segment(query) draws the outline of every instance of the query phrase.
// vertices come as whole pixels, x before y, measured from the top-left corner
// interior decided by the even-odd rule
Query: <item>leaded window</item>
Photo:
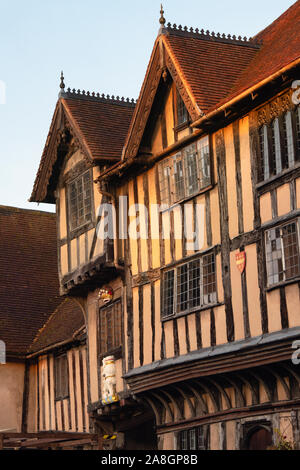
[[[261,161],[262,175],[264,180],[268,179],[270,175],[269,160],[269,156],[268,135],[268,129],[267,125],[265,125],[260,128],[260,145]]]
[[[193,195],[206,188],[211,184],[210,157],[209,140],[208,136],[201,139],[197,142],[188,146],[173,156],[161,162],[158,167],[161,203],[169,206],[183,199]]]
[[[185,171],[186,179],[186,191],[187,195],[192,195],[198,192],[199,188],[198,179],[197,156],[197,151],[196,144],[189,145],[184,151]]]
[[[296,117],[297,135],[297,143],[298,159],[300,159],[300,106],[298,106],[296,110]]]
[[[178,126],[188,122],[189,118],[189,115],[183,100],[181,97],[181,96],[177,90],[176,96],[177,98],[176,109],[177,107],[177,124]]]
[[[160,191],[161,203],[163,204],[170,205],[172,200],[171,183],[172,163],[170,159],[163,161],[159,166],[159,179]]]
[[[293,132],[292,119],[292,115],[291,111],[288,111],[284,116],[284,143],[285,153],[288,159],[288,166],[291,167],[294,165],[295,159],[294,141]]]
[[[299,106],[292,111],[289,111],[277,117],[269,124],[262,125],[259,129],[260,155],[260,163],[259,176],[261,182],[267,180],[271,177],[280,174],[283,170],[294,167],[296,162],[300,162],[300,108]]]
[[[163,301],[162,316],[163,318],[182,313],[195,310],[202,307],[216,303],[217,299],[216,284],[216,274],[215,257],[214,252],[180,265],[172,269],[165,272],[163,278]]]
[[[291,279],[300,275],[299,239],[299,222],[296,220],[275,228],[270,229],[266,233],[266,260],[267,266],[268,286],[271,286],[280,282]]]
[[[68,375],[68,361],[66,355],[62,355],[55,358],[54,364],[55,376],[55,400],[59,400],[67,398],[69,394]]]
[[[201,188],[207,187],[211,183],[210,162],[210,157],[209,140],[208,135],[198,141],[197,144],[198,150],[197,154],[198,160],[198,172],[200,187]]]
[[[179,434],[179,450],[206,450],[204,431],[203,427],[198,427],[192,429],[181,431]]]
[[[180,154],[179,152],[178,154],[174,156],[174,164],[173,169],[174,169],[175,191],[175,196],[173,200],[179,199],[179,200],[184,198],[185,194],[185,190],[184,171],[184,163],[181,152]]]
[[[74,180],[68,185],[69,203],[69,213],[70,227],[71,231],[81,227],[88,223],[92,220],[92,188],[91,175],[90,171],[85,172],[85,173]]]
[[[277,118],[273,120],[272,127],[272,161],[273,173],[276,174],[280,173],[282,170],[281,149],[280,138],[280,134],[279,119]]]
[[[100,309],[100,354],[106,354],[116,350],[122,346],[122,314],[121,303],[122,302],[118,301],[108,306]]]

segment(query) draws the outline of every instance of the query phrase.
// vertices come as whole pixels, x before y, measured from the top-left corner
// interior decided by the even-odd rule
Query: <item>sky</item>
[[[159,29],[160,1],[148,0],[117,0],[113,1],[93,0],[0,0],[0,204],[24,208],[53,211],[53,205],[28,203],[58,96],[60,71],[64,71],[66,87],[134,98],[138,97],[154,42]],[[166,22],[217,32],[251,37],[263,29],[293,4],[295,0],[209,0],[163,0]]]

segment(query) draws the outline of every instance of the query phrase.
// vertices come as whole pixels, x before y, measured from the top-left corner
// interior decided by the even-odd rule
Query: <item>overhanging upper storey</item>
[[[32,202],[55,203],[54,193],[60,170],[65,154],[71,150],[67,148],[71,141],[75,150],[80,150],[90,165],[105,163],[110,164],[120,160],[122,149],[129,125],[135,106],[135,101],[123,98],[106,96],[88,92],[71,90],[66,91],[62,88],[55,110],[30,200]]]

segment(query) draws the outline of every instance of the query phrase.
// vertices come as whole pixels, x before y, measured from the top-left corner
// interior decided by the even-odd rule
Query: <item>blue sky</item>
[[[53,210],[52,206],[43,204],[39,205],[27,202],[30,195],[59,91],[59,71],[64,70],[66,87],[137,98],[159,27],[160,2],[151,0],[116,0],[112,2],[97,0],[45,0],[12,0],[8,1],[0,0],[0,81],[6,84],[6,104],[0,104],[0,204],[42,210]],[[202,28],[221,33],[252,36],[264,28],[294,3],[294,0],[254,0],[250,1],[232,0],[210,0],[210,2],[198,0],[164,0],[165,15],[167,22]]]

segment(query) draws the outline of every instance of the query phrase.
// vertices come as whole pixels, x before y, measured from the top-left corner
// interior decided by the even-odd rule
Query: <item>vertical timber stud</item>
[[[151,282],[151,316],[152,336],[152,362],[156,361],[155,360],[155,341],[156,337],[155,324],[155,287],[153,282]]]
[[[23,399],[22,412],[22,419],[21,432],[26,434],[27,430],[28,408],[29,388],[29,362],[27,361],[25,362],[24,381]]]
[[[178,329],[177,318],[173,319],[173,331],[174,349],[174,353],[176,357],[179,356],[180,352],[179,344]]]
[[[252,189],[254,205],[254,228],[258,230],[261,226],[260,205],[258,194],[256,189],[256,185],[258,181],[259,150],[258,122],[255,113],[251,113],[249,119],[250,148],[251,164],[251,173]],[[261,232],[261,236],[257,243],[257,256],[258,278],[260,294],[261,321],[263,334],[268,334],[268,321],[267,304],[265,288],[266,279],[264,259],[264,234]]]
[[[150,221],[150,216],[149,218],[150,211],[149,194],[148,173],[144,173],[143,178],[144,199],[144,203],[147,210],[148,217],[147,230],[146,236],[147,236],[148,261],[148,269],[151,270],[152,268],[152,246],[151,233],[149,221]]]
[[[247,277],[246,272],[246,271],[245,269],[241,275],[242,296],[243,306],[243,310],[244,326],[245,338],[250,338],[251,335],[250,330],[249,310],[248,303]]]
[[[132,283],[131,263],[130,248],[130,240],[128,235],[124,241],[125,251],[124,249],[125,267],[125,275],[126,297],[127,323],[128,357],[128,370],[131,370],[133,367],[133,306]],[[127,210],[127,228],[129,225],[129,216]],[[125,195],[128,201],[128,184]]]
[[[142,257],[141,248],[141,225],[139,225],[139,234],[137,238],[138,261],[138,272],[141,273],[142,271],[142,262],[141,255]],[[137,177],[135,177],[133,182],[134,196],[134,201],[135,207],[137,207],[139,203],[138,198]],[[138,217],[137,216],[137,211],[135,214],[137,219],[139,216],[140,219],[140,211],[138,211]]]
[[[224,291],[224,297],[226,316],[227,338],[228,342],[233,342],[235,337],[234,326],[233,311],[231,298],[232,296],[230,266],[230,244],[228,218],[228,203],[227,188],[225,148],[224,134],[223,130],[217,133],[215,138],[216,146],[217,168],[218,173],[219,205],[220,205],[221,245],[222,275]]]
[[[239,121],[235,121],[233,124],[233,131],[234,143],[235,155],[236,177],[237,204],[238,214],[238,222],[239,234],[242,234],[244,231],[243,205],[242,181],[241,170],[240,147],[240,138],[239,125]]]
[[[288,315],[286,298],[285,289],[286,288],[282,287],[280,289],[280,307],[281,317],[282,329],[286,329],[289,328],[289,324]]]
[[[195,317],[196,329],[197,347],[198,350],[202,349],[202,336],[201,325],[200,312],[196,312]]]
[[[143,314],[144,316],[143,299],[143,286],[139,286],[138,290],[139,296],[139,344],[140,352],[139,350],[140,360],[140,366],[143,366],[144,362],[144,321]]]
[[[190,353],[191,348],[190,345],[190,341],[189,330],[188,319],[186,315],[185,317],[185,323],[186,337],[186,341],[187,353]]]

